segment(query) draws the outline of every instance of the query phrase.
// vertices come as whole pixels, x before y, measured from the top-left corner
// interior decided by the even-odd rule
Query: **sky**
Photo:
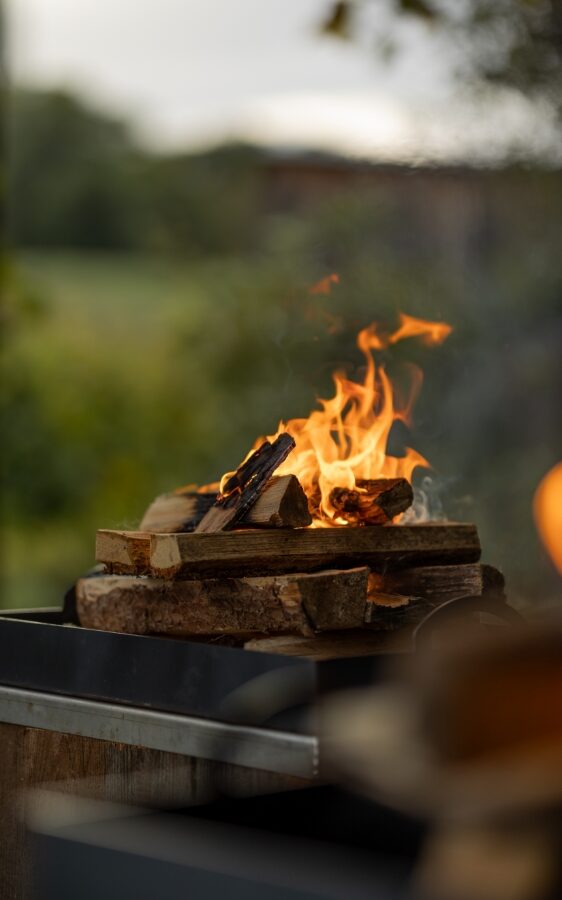
[[[450,72],[454,63],[449,48],[414,19],[401,30],[402,50],[392,64],[383,62],[373,50],[374,34],[385,31],[388,5],[381,0],[363,6],[362,28],[353,43],[318,34],[331,0],[154,0],[7,0],[8,64],[13,81],[38,86],[67,86],[104,108],[129,119],[144,143],[161,148],[201,146],[234,136],[277,146],[316,147],[365,158],[399,160],[453,160],[469,157],[491,159],[502,154],[504,147],[518,142],[539,148],[550,140],[550,125],[538,111],[517,97],[477,101],[455,92]]]

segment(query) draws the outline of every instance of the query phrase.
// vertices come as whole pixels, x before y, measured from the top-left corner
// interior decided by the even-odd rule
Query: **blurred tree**
[[[376,0],[378,6],[376,43],[387,59],[400,48],[402,28],[415,22],[434,35],[442,35],[456,50],[457,64],[456,73],[464,82],[491,83],[516,89],[529,96],[546,101],[560,110],[562,106],[562,3],[558,0],[414,0]],[[373,4],[356,0],[339,0],[327,6],[325,17],[320,27],[323,33],[343,39],[354,38],[361,26],[360,13]],[[394,15],[379,15],[385,11]]]
[[[227,143],[204,152],[146,158],[142,178],[145,204],[146,228],[145,240],[149,247],[177,252],[183,255],[226,254],[244,252],[254,247],[258,236],[262,196],[259,164],[263,152],[249,144]]]
[[[134,216],[134,194],[130,171],[135,148],[127,129],[121,122],[87,108],[73,96],[62,91],[40,92],[18,90],[11,93],[7,119],[7,153],[9,172],[7,204],[9,236],[14,244],[49,246],[70,246],[129,247],[132,243]]]
[[[9,176],[8,183],[8,231],[14,246],[116,249],[162,250],[191,255],[244,252],[253,247],[258,234],[261,197],[259,161],[262,151],[243,144],[226,144],[201,153],[174,155],[151,154],[138,148],[124,123],[89,108],[79,98],[64,92],[17,90],[11,94],[7,124]]]

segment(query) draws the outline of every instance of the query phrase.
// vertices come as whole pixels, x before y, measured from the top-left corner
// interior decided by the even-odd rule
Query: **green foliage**
[[[456,56],[455,74],[464,87],[468,84],[479,87],[492,84],[515,89],[527,95],[550,104],[559,111],[562,97],[562,7],[558,0],[467,0],[463,3],[438,0],[386,0],[386,12],[394,15],[379,15],[374,28],[374,43],[385,61],[399,50],[404,37],[416,23],[425,33],[440,37],[445,47]],[[353,0],[329,0],[324,18],[319,24],[320,33],[347,40],[357,37],[364,29],[361,4]]]
[[[8,108],[7,128],[9,167],[8,192],[8,229],[14,246],[133,250],[157,250],[192,255],[242,252],[255,245],[259,224],[260,181],[257,149],[241,144],[226,145],[204,153],[160,156],[140,150],[125,125],[91,108],[66,92],[13,91]]]
[[[134,197],[131,168],[134,149],[126,128],[122,123],[89,109],[71,95],[61,92],[14,91],[8,104],[7,135],[9,172],[8,189],[8,225],[13,241],[22,245],[127,247],[132,244]]]
[[[143,197],[146,226],[142,243],[150,249],[160,250],[192,256],[242,252],[255,246],[258,234],[261,191],[258,162],[262,155],[255,149],[249,146],[233,144],[213,149],[205,153],[145,159],[138,181],[138,196]]]

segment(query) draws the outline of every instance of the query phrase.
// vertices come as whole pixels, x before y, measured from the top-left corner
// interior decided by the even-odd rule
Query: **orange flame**
[[[326,294],[331,294],[332,284],[339,284],[340,279],[338,273],[332,273],[317,282],[309,288],[309,292],[311,295]]]
[[[533,503],[535,520],[539,534],[557,569],[562,575],[562,461],[551,469],[544,477],[536,490]]]
[[[398,404],[393,386],[382,364],[375,361],[373,351],[380,351],[408,337],[417,337],[430,346],[440,343],[451,333],[451,327],[445,323],[429,322],[401,314],[399,328],[390,334],[384,332],[374,323],[358,333],[357,344],[366,359],[366,371],[363,382],[354,382],[341,373],[334,373],[335,394],[331,399],[319,399],[320,408],[312,411],[308,417],[281,422],[276,434],[267,438],[273,440],[285,430],[295,439],[296,447],[284,463],[276,471],[277,475],[296,474],[307,496],[316,527],[347,525],[346,520],[338,516],[330,500],[330,493],[336,487],[355,489],[356,480],[384,477],[403,477],[410,481],[417,466],[429,467],[429,463],[415,449],[407,448],[403,457],[390,456],[386,451],[391,428],[396,420],[411,423],[411,409],[422,383],[422,372],[413,366],[409,394],[405,402]],[[262,442],[261,438],[254,444],[254,449]]]

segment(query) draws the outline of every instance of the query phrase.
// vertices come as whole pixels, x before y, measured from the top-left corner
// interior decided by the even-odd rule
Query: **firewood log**
[[[225,483],[221,493],[214,504],[195,528],[196,533],[215,533],[231,529],[241,521],[256,501],[274,472],[286,458],[295,446],[295,440],[287,433],[283,433],[272,443],[266,441],[247,459]]]
[[[200,534],[156,535],[151,536],[150,566],[153,573],[161,577],[193,577],[199,572],[211,574],[227,571],[266,573],[296,570],[307,571],[329,566],[338,568],[365,565],[378,571],[424,563],[442,564],[477,561],[481,552],[475,525],[448,523],[409,526],[391,525],[381,528],[339,528],[234,532],[227,534],[206,535]]]
[[[139,531],[127,531],[103,529],[99,529],[96,534],[96,560],[104,564],[109,571],[116,574],[147,574],[150,570],[150,533]]]
[[[336,510],[336,514],[352,524],[365,525],[378,525],[387,523],[399,514],[405,511],[413,502],[413,491],[409,482],[403,478],[382,478],[369,480],[361,479],[357,480],[355,489],[335,488],[330,492],[330,501]]]
[[[305,527],[311,524],[312,519],[308,510],[307,498],[296,476],[287,475],[279,477],[272,477],[256,500],[239,523],[239,527]],[[208,511],[216,502],[217,494],[195,492],[191,489],[179,489],[173,492],[157,497],[146,511],[140,525],[140,530],[156,533],[176,533],[193,531]]]
[[[146,510],[138,528],[142,531],[161,533],[190,532],[194,530],[205,514],[214,504],[216,500],[216,493],[202,493],[187,489],[180,488],[174,491],[156,497]]]
[[[433,607],[428,601],[420,597],[385,593],[373,589],[370,577],[368,597],[366,606],[365,625],[376,631],[397,631],[417,625]]]
[[[360,628],[364,625],[368,572],[365,567],[344,571],[325,571],[313,574],[294,574],[252,578],[229,578],[198,581],[165,581],[152,578],[124,576],[100,576],[81,579],[77,585],[77,610],[81,625],[91,628],[139,634],[162,634],[188,637],[192,635],[237,635],[283,633],[312,635],[315,631]]]
[[[378,573],[372,572],[369,579],[370,593],[382,592],[388,594],[411,595],[428,600],[433,606],[459,596],[480,595],[486,593],[494,593],[500,596],[504,595],[505,581],[500,571],[489,565],[472,564],[462,565],[422,566]]]
[[[271,574],[290,571],[310,571],[327,567],[346,568],[363,565],[382,573],[413,566],[478,562],[480,547],[476,526],[451,522],[415,525],[389,525],[383,528],[340,528],[285,530],[281,529],[236,531],[225,534],[156,534],[103,530],[97,532],[96,559],[115,573],[136,574],[147,572],[166,578],[196,578],[203,574],[212,577],[228,573],[257,574]]]

